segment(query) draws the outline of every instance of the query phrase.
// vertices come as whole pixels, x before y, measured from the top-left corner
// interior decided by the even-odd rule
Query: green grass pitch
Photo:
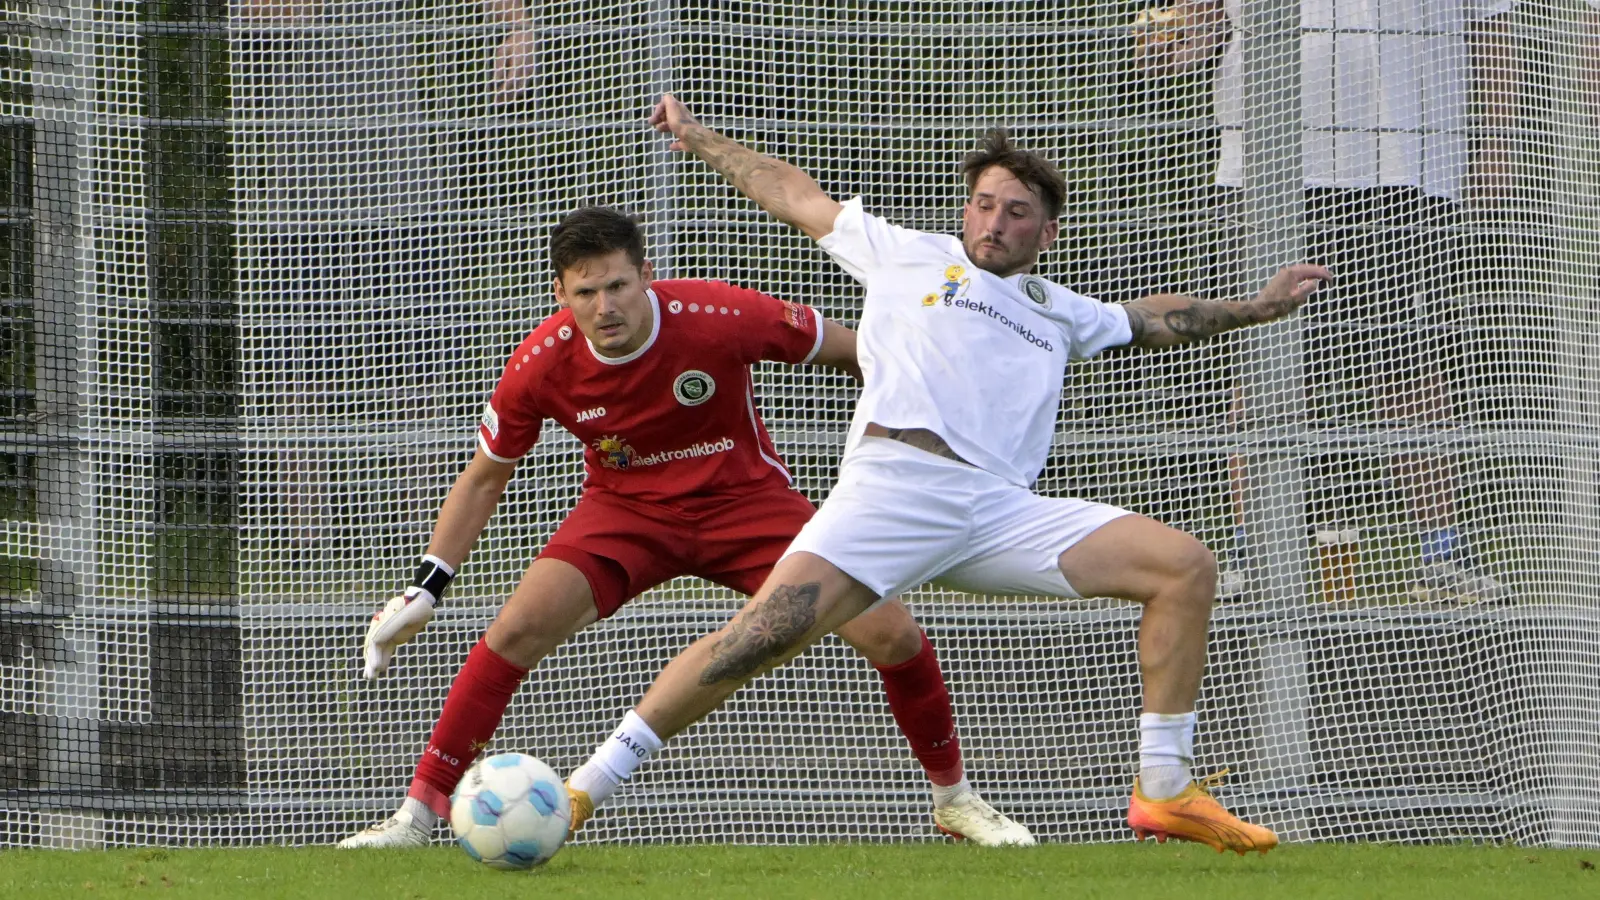
[[[332,848],[146,849],[81,851],[0,850],[0,897],[333,898],[337,900],[399,900],[539,897],[674,900],[678,898],[913,898],[917,899],[1066,897],[1072,900],[1311,898],[1532,898],[1543,899],[1600,897],[1600,852],[1506,847],[1331,844],[1283,846],[1266,857],[1219,855],[1202,846],[1141,844],[1059,845],[996,851],[961,845],[815,845],[795,847],[681,846],[578,846],[566,849],[542,869],[511,874],[487,869],[453,848],[401,851],[342,851]]]

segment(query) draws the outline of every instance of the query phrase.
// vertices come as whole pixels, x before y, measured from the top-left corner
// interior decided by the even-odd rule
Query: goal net
[[[443,610],[379,684],[360,680],[360,642],[370,615],[408,579],[452,481],[474,451],[474,422],[511,347],[554,308],[544,242],[553,223],[578,205],[611,204],[641,214],[662,276],[732,280],[856,323],[863,292],[811,243],[768,217],[643,124],[653,99],[673,90],[708,124],[811,172],[825,189],[910,228],[959,230],[959,159],[995,124],[1061,165],[1070,195],[1041,274],[1112,302],[1164,291],[1243,299],[1291,260],[1326,262],[1338,280],[1291,319],[1162,353],[1120,350],[1072,368],[1054,451],[1036,490],[1114,503],[1197,535],[1222,565],[1196,748],[1200,772],[1227,767],[1229,807],[1293,840],[1501,841],[1596,846],[1600,809],[1600,7],[1585,0],[1267,0],[1194,5],[1184,20],[1130,2],[1013,4],[888,0],[40,0],[6,3],[0,44],[0,846],[328,841],[382,819],[397,803],[464,654],[578,495],[582,448],[554,427],[526,460]],[[894,725],[871,667],[831,637],[673,742],[583,833],[584,841],[799,841],[932,839],[925,782]],[[996,806],[1051,841],[1123,841],[1139,713],[1138,610],[1114,601],[969,596],[925,588],[907,598],[941,654],[971,779]],[[657,589],[576,638],[528,676],[489,751],[527,751],[565,772],[581,762],[677,651],[726,620],[742,601],[728,591],[685,579]],[[837,374],[769,366],[757,374],[761,411],[803,489],[819,503],[830,489],[857,389]]]

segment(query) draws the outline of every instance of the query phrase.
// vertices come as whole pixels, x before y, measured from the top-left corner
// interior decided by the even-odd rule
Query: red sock
[[[408,796],[420,800],[442,818],[449,815],[449,797],[470,765],[488,743],[498,726],[508,704],[528,670],[513,665],[488,647],[481,638],[471,651],[452,685],[441,713],[425,750],[418,763]]]
[[[933,647],[924,633],[921,650],[911,660],[892,666],[876,667],[884,681],[886,695],[893,715],[932,782],[937,785],[948,786],[959,783],[963,776],[961,753],[948,691]]]

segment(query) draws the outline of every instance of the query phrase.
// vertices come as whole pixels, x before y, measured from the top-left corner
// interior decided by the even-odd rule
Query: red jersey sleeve
[[[728,307],[734,314],[724,319],[736,332],[737,343],[744,349],[747,361],[769,360],[793,364],[810,362],[820,350],[823,332],[820,318],[814,310],[802,304],[778,299],[757,291],[718,282],[704,282],[705,295],[712,303]]]
[[[479,446],[492,458],[501,462],[513,462],[525,455],[537,442],[545,416],[536,401],[537,382],[534,376],[534,366],[523,361],[528,357],[520,345],[507,363],[493,394],[485,406],[478,430]]]

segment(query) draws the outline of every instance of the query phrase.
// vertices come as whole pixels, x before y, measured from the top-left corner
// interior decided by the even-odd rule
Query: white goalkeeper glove
[[[371,620],[364,642],[364,678],[375,681],[386,673],[397,647],[412,640],[433,619],[435,606],[454,573],[444,561],[432,556],[425,556],[419,568],[415,583],[402,594],[391,599]]]

